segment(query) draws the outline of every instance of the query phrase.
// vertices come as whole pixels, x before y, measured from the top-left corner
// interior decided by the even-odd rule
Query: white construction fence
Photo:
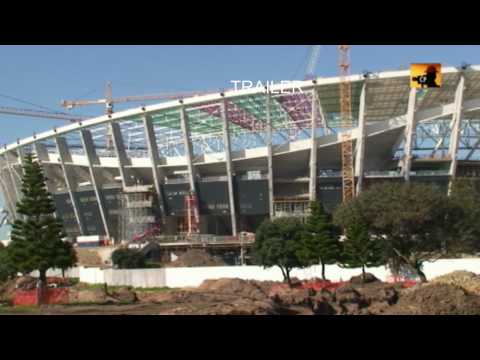
[[[246,280],[275,281],[283,281],[282,274],[278,266],[266,269],[258,266],[226,266],[224,267],[200,267],[143,269],[122,270],[78,267],[80,268],[72,269],[71,274],[78,273],[78,277],[81,282],[94,284],[105,283],[112,285],[130,286],[146,288],[155,287],[168,287],[172,288],[189,287],[197,287],[205,280],[209,279],[230,278],[238,278]],[[430,263],[425,263],[424,272],[429,279],[457,270],[463,270],[480,274],[480,257],[471,259],[445,259]],[[327,265],[326,270],[326,277],[332,281],[348,280],[352,277],[361,273],[361,269],[345,269],[335,265]],[[291,276],[303,280],[321,276],[321,266],[313,266],[309,268],[292,270]],[[391,277],[390,271],[384,267],[368,268],[367,270],[381,280],[386,281]]]

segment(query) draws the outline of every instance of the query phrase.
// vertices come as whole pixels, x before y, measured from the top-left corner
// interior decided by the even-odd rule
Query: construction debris
[[[80,266],[94,266],[99,267],[104,265],[102,261],[102,259],[98,253],[92,250],[81,248],[77,248],[75,249],[77,256],[77,265]]]
[[[433,283],[419,286],[403,294],[395,305],[383,312],[388,315],[480,315],[480,296],[471,294],[466,291],[462,288],[451,284]]]
[[[111,287],[82,284],[78,284],[68,289],[68,302],[76,307],[59,305],[49,306],[47,310],[40,308],[37,312],[60,313],[123,313],[147,314],[258,315],[410,315],[420,314],[425,315],[480,315],[480,295],[476,295],[478,276],[467,272],[455,272],[435,279],[430,283],[416,285],[409,289],[405,289],[402,283],[384,283],[370,275],[366,275],[370,282],[360,282],[356,276],[347,282],[333,283],[321,280],[317,286],[312,286],[312,282],[302,282],[290,287],[284,283],[270,281],[266,282],[238,279],[205,280],[199,287],[192,289],[134,289],[127,287]],[[15,280],[0,288],[0,298],[15,290]],[[29,278],[16,281],[22,284],[30,284]],[[87,302],[91,308],[83,307]]]
[[[178,258],[175,260],[166,264],[165,263],[165,267],[183,267],[206,266],[226,266],[225,262],[220,258],[209,254],[204,250],[200,249],[189,249],[182,253],[176,254]]]
[[[442,284],[448,284],[458,286],[471,293],[478,295],[480,295],[480,276],[472,272],[462,271],[456,271],[451,273],[438,277],[432,280],[431,283]]]

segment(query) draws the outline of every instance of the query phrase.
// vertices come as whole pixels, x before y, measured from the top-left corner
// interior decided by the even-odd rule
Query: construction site
[[[479,144],[480,64],[441,68],[442,86],[438,88],[411,89],[410,70],[398,70],[350,74],[349,45],[339,45],[338,50],[338,77],[319,77],[312,74],[318,55],[318,48],[313,45],[305,80],[292,82],[287,90],[283,84],[262,88],[114,98],[108,83],[104,99],[72,101],[65,100],[61,103],[66,109],[95,104],[105,104],[105,115],[87,119],[71,115],[2,107],[0,113],[32,117],[62,119],[70,124],[27,137],[0,149],[0,188],[5,204],[3,222],[11,223],[19,217],[15,204],[21,196],[22,161],[25,153],[34,153],[47,178],[47,186],[69,239],[81,247],[96,246],[99,242],[110,245],[155,243],[167,252],[181,251],[188,248],[203,248],[213,252],[234,254],[232,264],[248,263],[248,249],[254,241],[254,233],[263,220],[286,216],[305,218],[309,213],[309,203],[317,199],[330,213],[340,203],[354,197],[371,184],[381,181],[406,181],[431,183],[447,192],[451,180],[458,176],[478,176],[480,169]],[[156,99],[159,103],[114,112],[114,104]]]
[[[105,113],[93,118],[68,113],[0,106],[0,114],[39,119],[55,119],[68,123],[0,147],[0,190],[3,200],[0,225],[10,225],[26,216],[17,206],[22,198],[26,158],[45,174],[46,198],[54,200],[56,218],[64,226],[58,243],[69,246],[76,259],[58,270],[58,258],[43,274],[38,270],[17,271],[7,239],[1,246],[5,275],[0,282],[0,314],[44,314],[303,315],[474,315],[480,314],[480,268],[478,254],[471,249],[447,250],[447,236],[441,233],[441,248],[430,250],[435,255],[418,261],[418,268],[366,260],[352,265],[345,257],[347,228],[329,229],[342,250],[330,261],[317,257],[292,264],[282,252],[275,263],[259,260],[257,245],[262,246],[261,223],[285,217],[299,224],[296,233],[287,231],[273,233],[269,251],[281,253],[278,243],[303,242],[300,225],[314,237],[326,229],[327,219],[319,231],[306,228],[315,213],[314,202],[327,213],[324,217],[366,195],[370,186],[382,183],[422,183],[436,188],[445,199],[455,197],[452,187],[457,178],[480,178],[480,65],[411,64],[411,68],[352,73],[350,53],[355,46],[335,45],[335,76],[325,77],[315,74],[321,46],[311,44],[302,80],[274,83],[236,80],[234,89],[113,97],[111,83],[107,81],[103,98],[59,101],[66,110],[102,105]],[[131,251],[142,256],[142,265],[120,266],[112,254]],[[371,238],[367,227],[365,237],[373,243],[389,234],[384,231]],[[377,220],[380,210],[376,206],[372,215]],[[416,192],[409,204],[419,202]],[[433,212],[424,217],[432,224]],[[415,66],[423,70],[414,74]]]

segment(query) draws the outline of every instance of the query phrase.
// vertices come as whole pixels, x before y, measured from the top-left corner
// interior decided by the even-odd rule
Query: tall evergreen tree
[[[300,237],[303,231],[303,224],[296,218],[285,217],[272,220],[265,220],[258,228],[256,234],[256,239],[253,248],[254,255],[259,264],[263,265],[265,268],[277,266],[281,269],[284,279],[290,286],[292,285],[290,273],[293,268],[301,268],[305,265],[298,257],[298,252],[301,245]]]
[[[325,270],[325,265],[335,263],[339,260],[340,250],[340,244],[334,228],[321,204],[317,202],[312,202],[310,206],[311,213],[306,222],[305,227],[305,231],[302,235],[302,246],[300,247],[298,255],[301,260],[308,265],[312,265],[321,264],[322,270],[322,279],[326,281]]]
[[[360,220],[349,225],[346,230],[346,236],[343,246],[342,263],[343,267],[352,268],[362,267],[362,279],[365,279],[365,267],[373,267],[383,265],[386,263],[382,252],[384,252],[381,240],[377,239],[372,239],[365,224]]]
[[[54,217],[55,209],[52,199],[46,188],[46,181],[39,163],[35,161],[32,154],[26,154],[23,168],[24,172],[22,180],[22,198],[17,204],[17,212],[22,216],[13,223],[11,235],[11,242],[7,248],[9,258],[18,272],[27,273],[38,270],[40,279],[45,285],[46,281],[46,273],[49,268],[59,267],[63,269],[75,265],[76,260],[72,245],[61,240],[65,237],[61,221]]]

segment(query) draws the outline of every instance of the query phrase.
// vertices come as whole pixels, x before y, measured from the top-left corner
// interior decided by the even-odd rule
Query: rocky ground
[[[384,283],[369,275],[365,284],[358,277],[338,286],[329,286],[325,289],[302,288],[298,282],[292,289],[275,282],[248,281],[239,279],[229,279],[207,280],[199,288],[187,289],[134,289],[123,287],[107,288],[80,284],[71,288],[69,305],[44,306],[26,309],[23,313],[34,314],[108,314],[195,315],[398,315],[402,314],[411,315],[421,314],[426,315],[449,314],[480,315],[480,276],[468,272],[460,271],[437,278],[428,283],[405,288],[400,284]],[[12,285],[0,288],[0,301],[8,301],[5,294],[12,291]],[[0,313],[21,313],[9,307],[1,306]]]

